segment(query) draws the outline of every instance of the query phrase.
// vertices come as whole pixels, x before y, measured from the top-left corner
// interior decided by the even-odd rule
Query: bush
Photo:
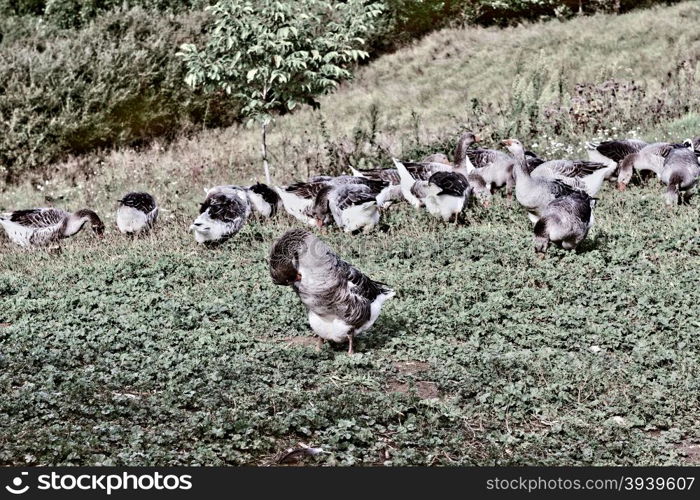
[[[193,93],[183,85],[184,69],[173,53],[181,43],[193,40],[201,30],[204,14],[196,12],[166,16],[152,15],[140,7],[127,10],[116,10],[95,20],[79,31],[61,29],[32,18],[23,18],[23,24],[12,29],[22,35],[5,37],[0,45],[0,134],[0,173],[9,182],[25,169],[44,165],[68,154],[79,154],[93,149],[117,145],[136,145],[156,136],[171,136],[206,118],[211,125],[231,124],[237,111],[217,95],[209,98]],[[18,18],[5,21],[5,27]]]

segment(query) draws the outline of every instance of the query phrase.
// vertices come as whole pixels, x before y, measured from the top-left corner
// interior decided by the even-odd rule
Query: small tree
[[[331,91],[343,80],[351,77],[350,66],[369,55],[359,48],[365,44],[364,36],[373,31],[382,9],[381,4],[360,0],[348,0],[342,3],[329,0],[297,0],[292,2],[279,0],[221,0],[209,9],[213,18],[205,46],[200,49],[190,43],[182,45],[179,54],[184,60],[187,72],[185,82],[193,88],[202,87],[207,91],[221,89],[240,100],[244,117],[248,118],[247,125],[258,122],[261,128],[261,149],[266,181],[270,183],[266,136],[268,126],[273,119],[273,113],[291,110],[300,104],[307,104],[317,108],[319,104],[314,97]]]

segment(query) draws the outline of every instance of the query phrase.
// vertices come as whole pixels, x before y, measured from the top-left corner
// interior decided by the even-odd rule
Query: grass
[[[596,208],[596,225],[578,254],[552,250],[544,262],[534,257],[531,229],[522,210],[499,197],[492,209],[470,208],[464,224],[452,228],[400,204],[385,213],[380,230],[359,238],[329,230],[321,236],[346,259],[398,291],[352,357],[341,346],[314,352],[303,307],[290,289],[272,285],[265,260],[272,241],[295,223],[284,216],[273,222],[248,224],[237,237],[218,250],[199,249],[186,231],[204,187],[224,182],[247,182],[258,173],[254,132],[233,128],[207,131],[166,146],[111,151],[54,166],[50,177],[3,188],[0,209],[56,204],[73,210],[84,205],[96,208],[111,229],[101,242],[86,231],[63,243],[61,255],[15,249],[0,236],[0,465],[97,464],[140,465],[193,464],[268,464],[285,448],[303,442],[327,450],[306,464],[652,465],[686,463],[700,435],[700,379],[697,306],[700,256],[699,199],[669,212],[663,206],[660,187],[654,182],[619,193],[607,185]],[[681,21],[700,16],[697,4],[685,3],[674,7],[633,13],[619,18],[602,16],[514,28],[444,31],[363,69],[357,81],[324,100],[321,115],[305,112],[280,118],[273,138],[279,182],[336,167],[328,158],[329,145],[353,140],[355,126],[371,131],[366,119],[371,103],[381,103],[375,141],[363,143],[368,161],[385,161],[389,154],[420,150],[451,137],[468,111],[458,83],[482,100],[508,100],[516,86],[510,77],[513,61],[505,58],[486,71],[495,51],[519,50],[525,66],[566,64],[570,82],[621,76],[623,63],[651,89],[659,87],[671,62],[667,50],[682,47],[698,52],[697,34],[671,29]],[[114,224],[115,199],[129,189],[147,189],[156,195],[164,209],[158,230],[152,236],[132,241],[117,234]],[[657,123],[638,115],[642,137],[684,137],[700,130],[700,109],[692,108]],[[465,76],[435,79],[426,69],[439,66]],[[571,144],[572,132],[563,132],[545,144]],[[574,151],[589,137],[577,136]],[[494,136],[507,129],[496,121]],[[424,76],[405,77],[422,68]]]

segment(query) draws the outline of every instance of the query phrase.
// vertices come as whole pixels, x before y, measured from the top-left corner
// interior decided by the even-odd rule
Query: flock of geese
[[[516,138],[502,141],[507,151],[470,147],[482,140],[472,132],[465,132],[459,137],[451,162],[444,153],[435,153],[418,162],[393,160],[394,167],[351,171],[352,175],[310,177],[309,181],[272,187],[259,183],[248,186],[225,185],[208,189],[198,215],[190,227],[197,243],[215,246],[233,237],[251,217],[272,218],[282,209],[308,226],[319,227],[333,225],[352,234],[371,231],[379,222],[382,212],[395,202],[404,201],[446,222],[455,221],[472,200],[489,207],[494,192],[504,187],[509,201],[514,193],[533,225],[535,252],[543,258],[552,243],[568,250],[576,249],[593,226],[596,197],[606,179],[615,180],[620,191],[626,189],[635,172],[651,171],[666,187],[663,198],[667,206],[677,205],[689,197],[700,177],[700,136],[677,143],[646,143],[635,138],[586,144],[589,160],[545,160],[528,150]],[[296,228],[288,231],[273,244],[270,256],[270,273],[275,284],[292,286],[307,309],[310,326],[320,340],[349,341],[349,352],[353,353],[353,338],[371,327],[376,320],[384,302],[395,294],[389,286],[371,279],[342,259],[309,230]],[[21,246],[43,246],[76,234],[89,222],[94,233],[102,236],[105,226],[95,211],[84,209],[71,213],[56,208],[33,208],[0,215],[0,222],[12,242]],[[132,192],[120,199],[116,216],[117,226],[122,233],[133,235],[148,233],[156,223],[159,211],[155,199],[150,193]]]

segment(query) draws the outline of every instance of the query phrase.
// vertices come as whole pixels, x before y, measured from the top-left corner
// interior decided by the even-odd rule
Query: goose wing
[[[437,172],[430,177],[429,182],[441,189],[437,194],[442,195],[463,196],[469,187],[469,183],[463,175],[453,172]]]
[[[573,186],[556,179],[548,179],[547,186],[548,190],[557,198],[569,195],[582,191],[582,189],[578,189],[578,186]]]
[[[632,140],[617,140],[613,141],[606,141],[599,144],[595,149],[604,156],[616,162],[620,161],[630,154],[638,152],[647,144],[642,141]]]
[[[341,318],[349,324],[358,327],[369,321],[371,314],[371,306],[375,299],[381,294],[387,294],[393,292],[388,286],[380,282],[374,281],[350,264],[338,258],[338,268],[341,278],[340,287],[338,291],[340,296],[336,298]]]
[[[586,177],[601,169],[608,167],[601,163],[583,160],[552,160],[542,164],[533,170],[532,175],[541,175],[538,173],[550,172],[552,175],[571,178],[578,177]]]
[[[130,207],[140,211],[148,215],[156,209],[156,203],[154,197],[148,193],[140,192],[133,192],[125,195],[119,202],[124,206]]]
[[[315,182],[311,183],[303,182],[299,182],[290,185],[283,189],[287,192],[291,193],[302,198],[308,199],[312,199],[316,197],[321,190],[328,184],[324,182]]]
[[[470,149],[466,151],[466,154],[472,164],[476,168],[482,168],[487,166],[497,161],[497,152],[493,150],[483,149]]]
[[[40,229],[60,225],[69,214],[63,210],[52,208],[36,208],[34,209],[20,210],[12,212],[9,216],[9,220],[27,228]]]
[[[352,206],[359,205],[370,202],[376,202],[376,195],[372,193],[371,189],[367,186],[363,185],[348,185],[335,190],[333,196],[334,202],[338,209],[342,211]]]

